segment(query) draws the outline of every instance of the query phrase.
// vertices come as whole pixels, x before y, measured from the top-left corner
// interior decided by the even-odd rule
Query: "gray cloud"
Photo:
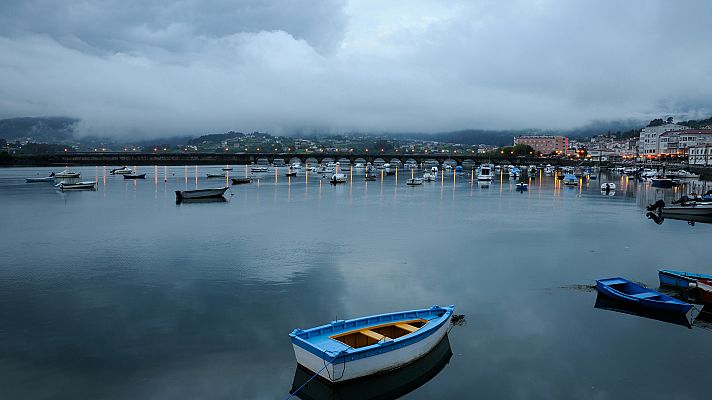
[[[295,130],[436,131],[469,128],[568,128],[597,120],[640,118],[669,113],[703,114],[712,112],[712,44],[712,26],[704,19],[712,13],[712,3],[691,0],[682,4],[660,1],[615,2],[546,0],[537,2],[453,1],[363,1],[342,3],[326,0],[298,1],[160,1],[150,2],[106,0],[101,2],[28,0],[5,2],[0,17],[0,114],[4,117],[27,115],[66,115],[82,118],[82,130],[93,134],[158,135],[228,130],[265,130],[284,134]]]

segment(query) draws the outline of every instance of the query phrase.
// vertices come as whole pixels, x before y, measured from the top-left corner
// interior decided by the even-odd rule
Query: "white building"
[[[662,153],[660,146],[660,136],[666,132],[684,130],[689,128],[685,126],[674,124],[667,124],[658,126],[644,128],[641,130],[639,143],[641,156],[655,156]]]
[[[676,154],[680,155],[684,154],[688,154],[688,149],[696,146],[700,144],[712,143],[712,129],[686,129],[666,132],[660,135],[659,140],[659,154]]]
[[[712,129],[704,129],[700,130],[691,130],[681,134],[680,143],[684,143],[688,145],[686,149],[686,153],[688,156],[688,163],[691,165],[699,165],[712,166]]]

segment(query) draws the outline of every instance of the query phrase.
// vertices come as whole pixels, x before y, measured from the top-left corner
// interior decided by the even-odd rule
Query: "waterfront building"
[[[712,165],[712,129],[702,129],[698,130],[689,130],[681,132],[680,137],[680,143],[685,145],[684,154],[688,154],[688,163],[691,165],[701,165],[708,166]]]
[[[654,157],[662,153],[660,143],[660,136],[667,132],[684,130],[689,128],[685,126],[674,124],[666,124],[662,125],[643,128],[640,133],[640,148],[642,156]]]
[[[692,147],[712,141],[712,129],[688,129],[684,130],[669,131],[660,135],[659,154],[666,155],[681,155],[688,154],[688,149]]]
[[[561,154],[565,153],[569,146],[569,141],[567,137],[562,136],[540,135],[526,135],[524,136],[518,136],[514,138],[514,145],[522,144],[531,146],[534,150],[543,154],[548,154],[557,153]]]
[[[706,143],[690,147],[687,150],[688,160],[688,164],[691,165],[712,166],[712,143]]]

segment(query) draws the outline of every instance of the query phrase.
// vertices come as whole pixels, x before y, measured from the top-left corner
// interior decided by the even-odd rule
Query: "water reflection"
[[[669,313],[651,310],[646,308],[640,307],[617,301],[599,293],[597,296],[594,306],[596,308],[627,314],[674,324],[686,327],[691,329],[693,324],[701,309],[701,306],[692,309],[689,319],[684,315],[677,313]]]
[[[355,399],[361,400],[374,399],[397,399],[419,388],[440,373],[449,362],[452,355],[449,339],[447,334],[440,343],[434,347],[432,351],[418,360],[404,367],[372,377],[357,380],[353,382],[349,381],[339,385],[331,385],[318,378],[313,379],[306,383],[314,374],[297,364],[290,394],[304,385],[295,395],[301,399],[308,400],[340,399],[344,400]]]
[[[206,198],[186,199],[181,199],[180,203],[178,201],[175,203],[180,204],[189,204],[210,203],[226,203],[227,199],[224,197],[217,197],[215,198]]]

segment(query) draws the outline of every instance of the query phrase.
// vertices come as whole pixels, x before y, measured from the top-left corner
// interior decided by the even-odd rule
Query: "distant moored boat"
[[[63,181],[55,185],[60,191],[73,190],[94,190],[96,186],[97,182],[93,181],[86,181],[74,183],[68,183]]]
[[[26,183],[50,182],[55,182],[55,175],[56,174],[52,173],[49,176],[45,177],[40,177],[26,178]]]
[[[235,185],[251,183],[252,182],[252,178],[247,177],[243,178],[239,177],[241,178],[232,178],[232,184]]]
[[[228,187],[222,187],[220,188],[200,189],[196,190],[176,191],[176,201],[180,202],[184,200],[195,199],[218,198],[223,196],[223,195],[228,189]]]
[[[81,173],[70,171],[66,168],[65,170],[55,174],[56,179],[57,178],[79,178]]]

